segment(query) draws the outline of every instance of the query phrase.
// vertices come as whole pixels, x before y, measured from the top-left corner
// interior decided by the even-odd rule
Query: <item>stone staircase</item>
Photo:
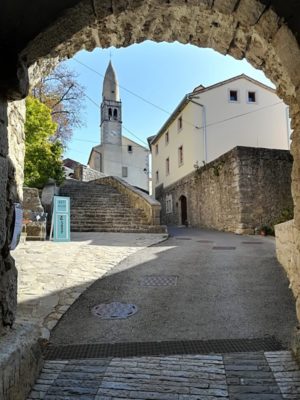
[[[90,183],[71,180],[67,180],[60,188],[59,195],[70,197],[71,209],[71,231],[76,232],[131,232],[162,233],[166,232],[165,226],[155,225],[149,225],[145,214],[143,210],[132,207],[129,200],[126,195],[122,194],[112,187],[108,185],[101,185],[89,182]]]

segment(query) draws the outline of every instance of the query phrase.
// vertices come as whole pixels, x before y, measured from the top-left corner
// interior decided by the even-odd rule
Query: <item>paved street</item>
[[[51,330],[74,301],[94,282],[103,276],[111,269],[128,256],[148,246],[161,242],[167,236],[162,234],[120,233],[72,233],[72,242],[32,241],[21,244],[11,253],[15,259],[18,272],[18,303],[17,322],[28,321],[40,326],[42,336],[48,339]]]
[[[66,313],[52,333],[51,344],[66,344],[116,342],[145,342],[171,340],[260,338],[266,335],[274,336],[286,344],[296,324],[295,305],[284,270],[275,259],[274,239],[267,237],[240,236],[228,233],[188,229],[180,229],[173,232],[175,236],[164,242],[137,252],[109,271],[107,275],[90,286]],[[116,302],[133,304],[137,306],[137,313],[127,319],[110,320],[97,318],[90,311],[97,304]],[[153,276],[157,280],[148,287],[146,280]]]
[[[211,231],[187,229],[170,230],[173,236],[168,240],[136,252],[111,269],[84,292],[63,316],[52,332],[50,339],[50,347],[70,353],[69,357],[57,356],[47,360],[29,399],[62,400],[111,400],[130,399],[177,400],[267,400],[300,399],[300,372],[288,348],[292,330],[296,323],[294,303],[284,271],[276,261],[273,238],[244,236]],[[176,344],[188,343],[193,345],[198,341],[214,343],[225,343],[224,339],[231,339],[233,344],[252,338],[268,339],[273,337],[288,350],[276,351],[248,351],[244,350],[214,351],[204,353],[176,354]],[[125,345],[147,349],[149,343],[169,343],[173,353],[126,356],[114,356],[100,357],[94,354],[88,355],[87,347],[98,343],[112,345]],[[129,304],[131,312],[129,318],[101,319],[102,306],[113,302]],[[113,314],[119,310],[113,309]]]
[[[119,400],[123,399],[182,400],[269,400],[300,399],[300,372],[290,353],[284,352],[218,354],[208,355],[194,355],[159,357],[112,358],[85,360],[47,361],[33,391],[28,399],[61,400]]]

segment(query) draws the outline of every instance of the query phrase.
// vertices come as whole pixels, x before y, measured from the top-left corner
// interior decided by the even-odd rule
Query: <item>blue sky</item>
[[[185,94],[191,92],[193,88],[201,84],[207,86],[243,73],[268,85],[275,87],[265,76],[262,71],[254,69],[246,60],[238,61],[229,56],[224,56],[210,49],[204,49],[189,45],[184,45],[177,43],[156,43],[148,41],[141,44],[137,44],[124,48],[96,49],[92,52],[80,51],[71,59],[65,62],[70,68],[78,73],[78,80],[85,88],[86,94],[90,99],[86,98],[86,108],[82,114],[86,125],[82,128],[75,130],[73,137],[64,156],[86,164],[92,147],[100,143],[100,111],[98,106],[101,102],[103,77],[105,73],[111,54],[112,62],[117,74],[120,87],[120,94],[122,102],[123,124],[123,134],[138,143],[146,145],[147,137],[157,133],[160,128]],[[129,131],[135,135],[131,135]]]

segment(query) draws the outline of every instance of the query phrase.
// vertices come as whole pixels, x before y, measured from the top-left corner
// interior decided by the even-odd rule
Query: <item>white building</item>
[[[198,86],[193,92],[186,95],[156,135],[148,139],[151,148],[153,189],[162,184],[164,188],[180,179],[195,170],[195,165],[202,166],[218,157],[236,146],[242,146],[278,149],[289,149],[289,127],[288,108],[277,96],[275,90],[243,74],[208,87]]]
[[[101,111],[101,144],[92,148],[88,162],[88,165],[93,169],[109,175],[120,177],[132,185],[140,188],[149,192],[149,184],[148,180],[149,170],[149,150],[128,138],[122,135],[122,105],[119,94],[119,87],[115,71],[110,61],[106,72],[103,84]]]

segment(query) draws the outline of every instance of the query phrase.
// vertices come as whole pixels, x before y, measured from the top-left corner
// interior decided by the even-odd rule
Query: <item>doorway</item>
[[[179,198],[180,202],[180,206],[181,216],[180,221],[181,225],[186,225],[186,227],[188,223],[187,212],[187,200],[186,196],[183,195]]]

